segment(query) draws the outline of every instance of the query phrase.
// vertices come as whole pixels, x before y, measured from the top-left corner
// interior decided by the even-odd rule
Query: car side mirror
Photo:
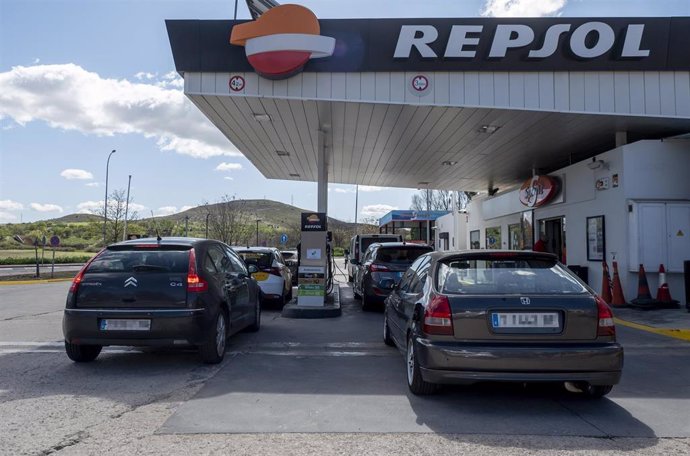
[[[352,259],[351,258],[350,263],[353,265],[358,265],[361,263],[358,260]]]
[[[396,285],[396,281],[393,279],[387,278],[382,280],[379,284],[381,289],[391,290],[395,289]]]
[[[258,272],[258,268],[256,265],[252,264],[247,267],[249,273],[252,274]]]

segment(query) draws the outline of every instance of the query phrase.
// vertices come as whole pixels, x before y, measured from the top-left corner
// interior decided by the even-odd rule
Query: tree
[[[106,244],[108,244],[121,241],[124,231],[125,212],[127,207],[126,193],[124,189],[119,189],[113,191],[108,197],[106,224]],[[128,211],[127,218],[128,223],[137,219],[138,216],[137,211]],[[104,216],[104,209],[99,209],[92,212],[102,217]],[[129,202],[131,206],[132,198],[130,195]],[[93,222],[99,224],[104,223],[101,221]]]
[[[216,239],[231,245],[250,245],[251,235],[256,233],[252,228],[250,214],[245,210],[246,202],[242,200],[236,200],[234,196],[225,195],[215,204],[204,203],[204,207],[208,216],[209,238]]]
[[[444,190],[422,189],[412,196],[411,210],[422,211],[431,210],[448,211],[452,211],[452,191]],[[458,194],[457,208],[460,210],[465,210],[471,199],[477,193],[460,191]]]

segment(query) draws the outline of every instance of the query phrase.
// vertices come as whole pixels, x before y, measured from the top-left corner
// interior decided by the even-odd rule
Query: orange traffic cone
[[[658,303],[658,301],[652,298],[649,287],[645,271],[643,264],[640,264],[639,268],[638,277],[638,294],[636,298],[631,301],[631,305],[638,307],[645,308],[650,308],[656,306]]]
[[[603,274],[601,292],[600,294],[602,299],[608,304],[611,304],[612,300],[611,281],[607,264],[605,260],[602,263]]]
[[[661,303],[663,307],[670,308],[677,308],[679,304],[679,301],[673,300],[671,297],[669,288],[666,279],[665,268],[663,264],[660,264],[659,271],[659,288],[657,294],[657,300]]]
[[[612,287],[613,295],[611,303],[612,307],[623,307],[627,306],[623,293],[622,287],[618,271],[618,265],[616,261],[613,261],[613,268],[614,272],[613,277],[613,285]]]

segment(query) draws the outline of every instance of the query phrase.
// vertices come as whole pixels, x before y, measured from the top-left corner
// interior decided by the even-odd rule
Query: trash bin
[[[574,273],[583,281],[587,284],[589,285],[588,276],[588,266],[572,265],[568,265],[567,267]]]

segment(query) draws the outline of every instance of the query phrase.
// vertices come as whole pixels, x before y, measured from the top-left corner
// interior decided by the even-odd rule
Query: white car
[[[261,289],[263,300],[270,300],[281,304],[286,303],[292,300],[292,274],[281,253],[278,249],[269,247],[249,247],[245,248],[234,248],[238,255],[242,257],[247,266],[255,265],[259,271],[253,273],[252,276],[258,283]]]

